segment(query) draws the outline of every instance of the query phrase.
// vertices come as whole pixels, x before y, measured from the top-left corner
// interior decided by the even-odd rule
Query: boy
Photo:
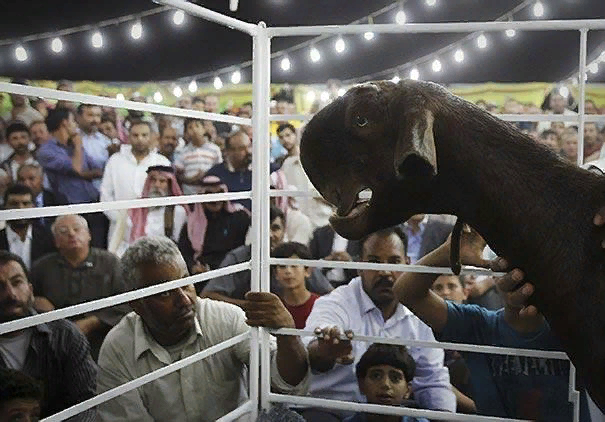
[[[356,374],[360,391],[366,397],[369,404],[374,404],[396,406],[401,406],[403,402],[409,399],[411,392],[409,385],[414,377],[416,367],[414,359],[409,355],[405,346],[381,344],[372,344],[362,356],[356,367]],[[429,422],[424,418],[416,418],[405,416],[357,413],[342,422]]]
[[[31,377],[25,374],[13,369],[0,368],[0,422],[9,422],[13,421],[30,422],[37,421],[40,416],[40,403],[42,399],[43,391],[41,384]]]
[[[317,294],[308,291],[305,283],[307,278],[311,276],[311,268],[300,265],[277,265],[275,268],[275,277],[279,284],[280,288],[279,296],[286,307],[293,317],[297,329],[304,329],[307,318],[311,311],[314,303],[319,297]],[[275,247],[271,255],[276,258],[311,259],[311,254],[306,246],[297,242],[285,242]]]

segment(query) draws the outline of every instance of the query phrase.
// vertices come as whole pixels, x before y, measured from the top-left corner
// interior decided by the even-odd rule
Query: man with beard
[[[28,128],[23,122],[17,121],[10,123],[6,129],[6,137],[8,144],[12,147],[13,152],[4,162],[0,163],[0,167],[5,170],[13,182],[17,180],[17,174],[19,167],[25,164],[30,164],[37,163],[30,150],[30,132]]]
[[[99,127],[101,124],[101,107],[96,105],[80,104],[77,109],[77,119],[79,127],[79,131],[82,141],[82,146],[92,161],[93,167],[103,169],[109,157],[109,152],[108,148],[112,145],[112,140],[99,131]],[[101,179],[99,178],[92,181],[97,189],[100,189]]]
[[[20,219],[18,220],[11,220],[7,222],[6,228],[0,231],[0,249],[8,250],[21,258],[25,264],[26,269],[31,268],[31,264],[40,257],[55,250],[49,230],[40,224],[39,220]],[[33,198],[33,194],[30,188],[24,185],[16,184],[6,189],[4,196],[4,209],[17,209],[34,208]]]
[[[313,373],[310,390],[312,396],[331,399],[362,402],[363,398],[359,389],[355,373],[355,366],[369,345],[364,342],[351,342],[354,333],[372,336],[393,337],[424,341],[435,341],[431,329],[398,301],[393,290],[393,285],[402,272],[386,270],[359,270],[360,276],[317,300],[307,320],[305,331],[315,331],[316,336],[303,339],[308,345],[309,360]],[[417,363],[416,374],[411,384],[414,399],[421,408],[454,412],[456,408],[456,399],[451,389],[448,371],[444,364],[444,354],[442,349],[410,347],[409,352]],[[371,234],[361,241],[363,262],[391,264],[405,264],[410,262],[406,252],[406,236],[398,227]],[[346,412],[306,409],[302,415],[309,421],[339,421],[345,416],[351,416]],[[339,340],[342,332],[348,336],[349,340]]]
[[[151,166],[159,165],[170,166],[170,161],[164,156],[152,150],[152,135],[150,123],[142,120],[133,120],[131,124],[129,135],[129,145],[123,145],[119,152],[112,155],[106,165],[101,185],[100,198],[102,202],[135,199],[140,198],[147,178],[147,169]],[[104,213],[110,219],[109,238],[110,251],[123,240],[123,233],[118,224],[121,220],[126,221],[127,210],[109,210]]]
[[[41,382],[44,387],[45,394],[41,404],[41,417],[46,417],[93,397],[95,392],[96,377],[97,369],[90,355],[90,347],[85,337],[71,322],[61,319],[5,334],[0,336],[0,367],[18,370]],[[6,251],[0,251],[0,324],[37,314],[33,307],[33,289],[28,277],[28,272],[24,262],[19,256]],[[96,409],[90,409],[74,417],[69,421],[86,422],[94,422],[96,418]]]
[[[187,219],[188,209],[183,205],[159,206],[157,207],[129,209],[122,243],[117,248],[116,255],[121,256],[130,245],[139,238],[145,236],[166,236],[177,242]],[[173,167],[157,165],[147,168],[147,176],[141,198],[152,198],[183,195],[175,176]]]
[[[235,336],[249,331],[249,326],[264,326],[274,328],[294,328],[294,321],[277,296],[270,293],[248,293],[244,307],[246,313],[234,305],[197,297],[192,284],[135,300],[130,303],[134,311],[127,315],[106,337],[100,352],[98,386],[99,394],[150,372],[186,358]],[[99,405],[100,422],[153,421],[214,421],[231,411],[248,398],[244,382],[246,369],[249,364],[250,342],[246,340],[195,363]],[[131,289],[143,288],[183,278],[188,276],[187,266],[176,245],[165,236],[140,238],[130,246],[121,259],[125,279]],[[309,371],[306,352],[300,339],[295,336],[277,336],[270,339],[271,359],[270,373],[272,388],[288,394],[306,394]]]
[[[36,163],[31,164],[25,164],[19,168],[17,175],[17,182],[30,188],[34,196],[34,206],[40,208],[47,206],[53,206],[66,205],[68,204],[67,200],[63,195],[54,193],[54,192],[44,188],[44,173],[42,167]],[[49,229],[52,223],[55,219],[55,217],[42,217],[38,220]]]
[[[2,116],[5,121],[19,120],[25,123],[28,127],[34,121],[39,120],[43,120],[44,118],[40,113],[31,106],[29,100],[26,96],[18,94],[10,94],[10,99],[12,107],[11,111],[7,112]],[[29,85],[26,80],[14,79],[10,83],[22,85]]]

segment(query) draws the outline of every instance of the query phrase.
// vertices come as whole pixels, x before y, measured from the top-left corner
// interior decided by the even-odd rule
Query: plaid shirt
[[[97,367],[90,355],[90,346],[84,335],[71,322],[64,320],[57,320],[35,326],[22,371],[43,383],[45,390],[45,396],[41,405],[41,416],[46,417],[93,397],[96,390],[96,383]],[[94,408],[68,419],[71,422],[94,422],[96,418],[96,410]],[[0,367],[8,366],[0,355]],[[31,314],[37,313],[32,310]]]

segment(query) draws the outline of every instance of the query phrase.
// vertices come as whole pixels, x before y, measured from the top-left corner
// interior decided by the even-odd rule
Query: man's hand
[[[102,324],[98,317],[92,315],[73,321],[80,329],[84,335],[88,336],[100,328]]]
[[[503,293],[503,297],[509,309],[518,310],[519,316],[534,316],[538,314],[537,308],[533,305],[527,305],[528,298],[534,293],[534,287],[531,283],[523,282],[524,278],[524,273],[518,269],[513,269],[504,276],[496,279],[496,287]],[[502,259],[494,260],[495,268],[491,268],[496,271],[500,271],[508,267],[508,263]]]
[[[480,267],[490,268],[490,261],[483,259],[483,251],[486,246],[485,240],[473,229],[469,226],[465,224],[462,230],[460,241],[460,260],[463,265],[468,265]],[[448,254],[451,247],[451,233],[443,246],[447,246]]]
[[[334,261],[352,261],[352,258],[348,252],[344,251],[339,251],[341,252],[333,252],[329,255],[324,258],[325,260]]]
[[[324,358],[335,361],[340,364],[347,365],[353,363],[354,359],[352,352],[352,346],[351,341],[353,338],[353,332],[347,329],[344,333],[348,340],[342,340],[340,330],[337,326],[332,327],[327,327],[323,329],[319,328],[319,327],[315,329],[315,333],[318,337],[317,341],[319,354]]]
[[[292,316],[283,304],[279,297],[272,293],[264,292],[248,292],[245,296],[245,300],[242,307],[244,309],[247,319],[246,324],[254,327],[259,326],[277,329],[282,328],[295,328],[295,324]]]

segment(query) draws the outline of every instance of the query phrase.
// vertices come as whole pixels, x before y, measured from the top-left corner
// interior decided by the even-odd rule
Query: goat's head
[[[344,237],[358,239],[376,230],[397,224],[422,211],[423,204],[428,196],[430,183],[437,174],[437,159],[433,134],[434,115],[416,83],[404,80],[398,84],[385,81],[357,85],[316,114],[305,128],[301,140],[301,162],[311,181],[325,199],[336,206],[337,210],[330,220],[335,230]],[[363,202],[358,201],[358,194],[366,189],[372,190],[371,200]]]

